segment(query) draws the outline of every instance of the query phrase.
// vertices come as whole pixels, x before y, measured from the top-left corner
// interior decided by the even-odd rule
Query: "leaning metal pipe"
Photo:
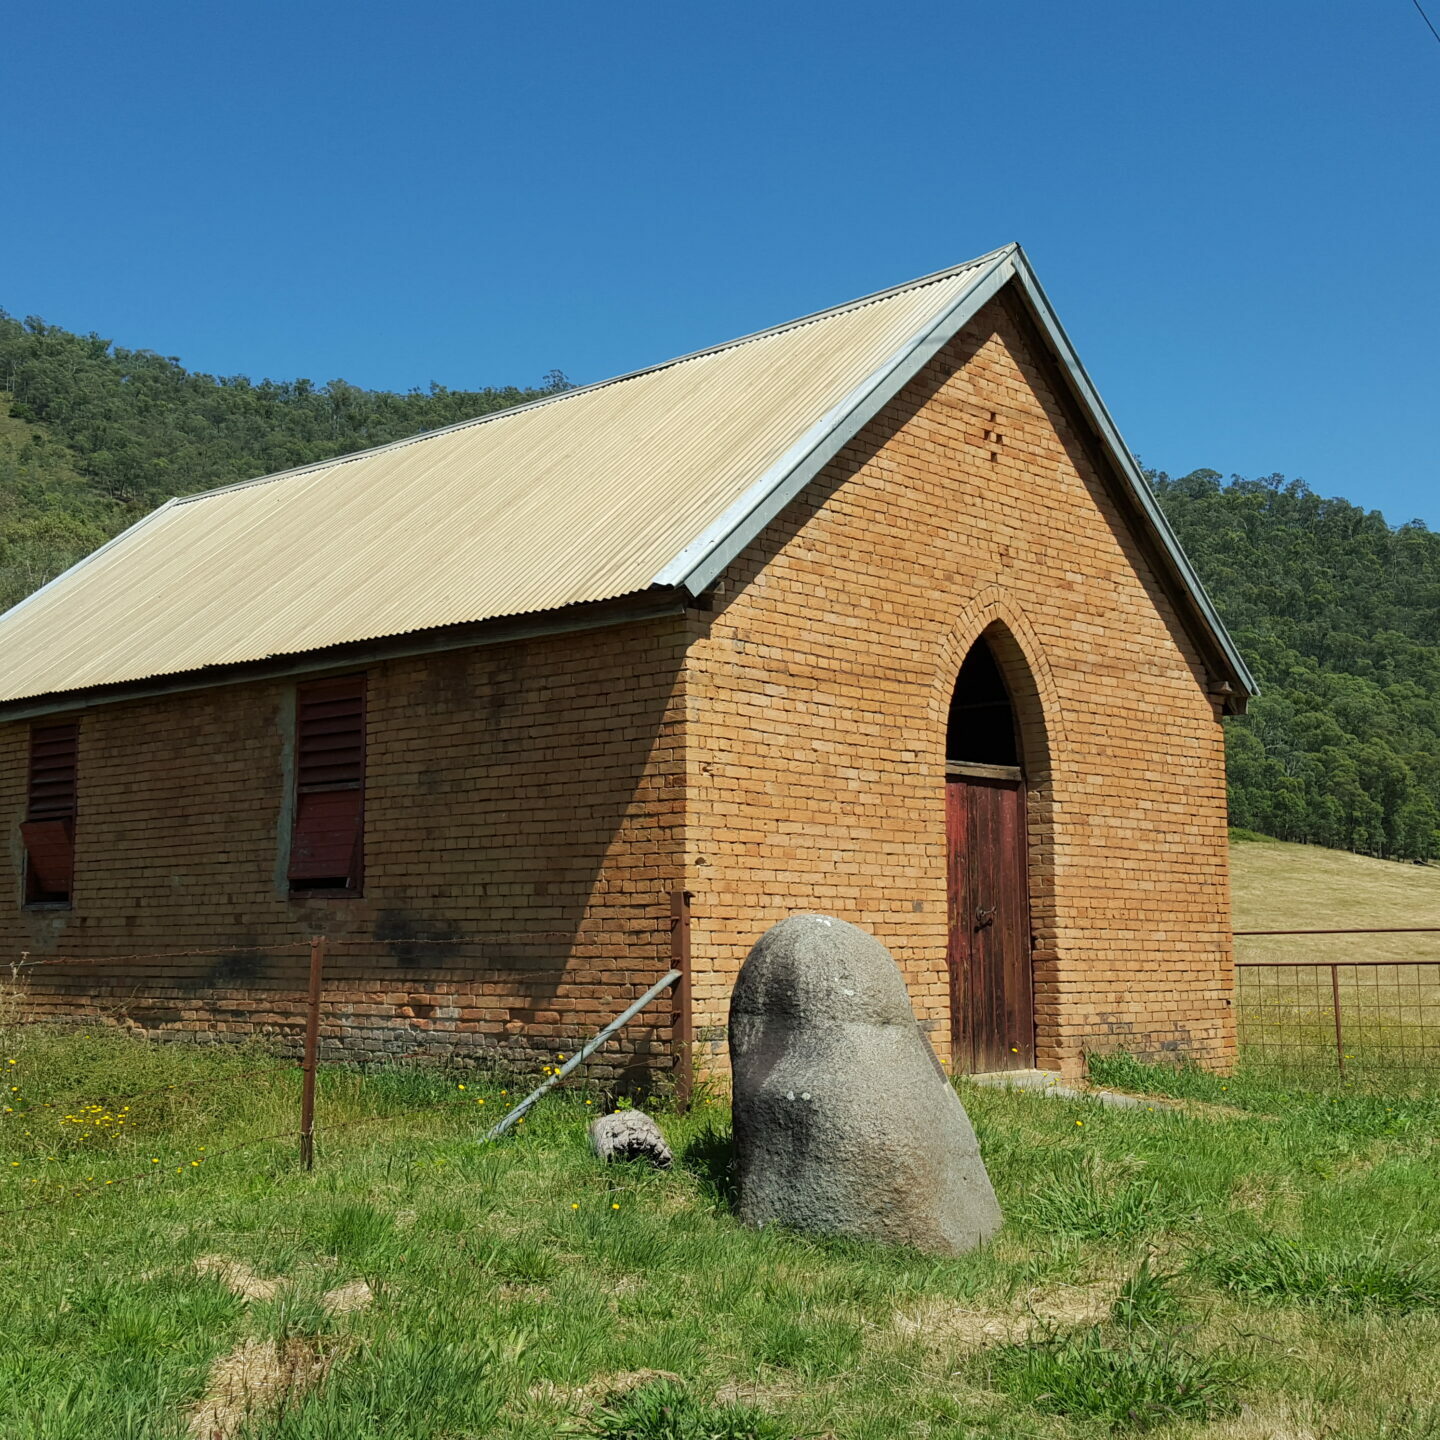
[[[582,1064],[611,1037],[670,986],[682,978],[681,970],[670,970],[667,974],[594,1036],[553,1074],[501,1119],[485,1136],[485,1142],[496,1140],[531,1108],[541,1097]]]

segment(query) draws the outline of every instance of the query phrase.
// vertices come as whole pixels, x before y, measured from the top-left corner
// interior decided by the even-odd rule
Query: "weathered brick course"
[[[662,974],[669,957],[668,889],[681,867],[683,660],[687,622],[679,618],[590,633],[385,662],[368,668],[365,894],[361,897],[291,897],[283,881],[281,827],[287,804],[285,752],[293,737],[293,686],[264,681],[93,708],[82,715],[74,909],[19,909],[20,846],[11,842],[0,954],[91,956],[224,946],[240,948],[231,955],[30,971],[29,986],[41,1012],[112,1014],[157,1033],[296,1036],[302,1005],[310,933],[330,937],[323,1029],[329,1053],[361,1058],[425,1051],[488,1056],[526,1065],[569,1048]],[[26,725],[0,726],[0,809],[7,837],[16,837],[24,802]],[[669,1012],[663,1005],[601,1064],[601,1072],[619,1076],[669,1041]]]

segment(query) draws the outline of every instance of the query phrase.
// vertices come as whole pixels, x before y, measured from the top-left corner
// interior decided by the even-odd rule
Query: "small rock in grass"
[[[638,1159],[645,1160],[657,1168],[670,1168],[674,1157],[656,1122],[642,1111],[632,1109],[598,1117],[588,1126],[591,1147],[599,1158],[607,1162]]]
[[[753,947],[737,979],[731,1002],[729,1035],[733,1080],[733,1117],[740,1218],[753,1226],[777,1224],[815,1233],[907,1245],[938,1254],[962,1254],[991,1237],[1001,1225],[1000,1211],[965,1110],[918,1027],[903,978],[886,948],[861,929],[827,915],[792,915],[767,931]]]

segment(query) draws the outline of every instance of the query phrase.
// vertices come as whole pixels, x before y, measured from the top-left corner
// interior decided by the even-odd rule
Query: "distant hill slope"
[[[79,458],[52,437],[46,427],[13,417],[5,395],[0,392],[0,608],[7,607],[107,539],[124,521],[125,509],[97,490],[81,472]]]
[[[1380,513],[1316,495],[1304,483],[1277,476],[1225,483],[1211,470],[1176,479],[1153,474],[1155,492],[1264,691],[1246,718],[1229,722],[1228,745],[1232,824],[1291,840],[1397,858],[1430,858],[1440,852],[1440,536],[1418,522],[1392,528]]]
[[[1154,490],[1266,692],[1245,719],[1229,722],[1232,823],[1269,834],[1382,856],[1425,859],[1440,853],[1440,537],[1415,523],[1392,529],[1379,513],[1321,497],[1283,477],[1223,482],[1212,470],[1181,477],[1152,474]],[[0,609],[13,603],[167,498],[383,443],[567,389],[566,377],[554,371],[538,387],[453,391],[437,386],[404,394],[359,389],[344,382],[262,381],[189,372],[176,360],[0,313]]]
[[[1230,845],[1233,924],[1236,930],[1281,929],[1373,929],[1440,926],[1440,868],[1384,860],[1321,847],[1266,840]],[[1359,959],[1380,960],[1420,958],[1440,962],[1440,935],[1376,935],[1354,936],[1259,937],[1237,941],[1237,955],[1248,960],[1312,959],[1323,962]]]

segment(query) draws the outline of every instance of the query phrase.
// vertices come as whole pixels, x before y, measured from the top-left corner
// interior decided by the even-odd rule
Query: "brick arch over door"
[[[1016,716],[1021,765],[1025,784],[1027,884],[1032,945],[1031,957],[1034,1017],[1034,1064],[1054,1064],[1059,1025],[1056,942],[1059,919],[1057,911],[1055,778],[1068,751],[1057,686],[1040,640],[1022,610],[1007,595],[993,589],[976,596],[959,615],[938,649],[929,707],[934,766],[939,785],[946,784],[944,747],[950,706],[960,669],[973,647],[983,638],[998,664]],[[959,1052],[952,1057],[955,1069],[965,1068]]]

